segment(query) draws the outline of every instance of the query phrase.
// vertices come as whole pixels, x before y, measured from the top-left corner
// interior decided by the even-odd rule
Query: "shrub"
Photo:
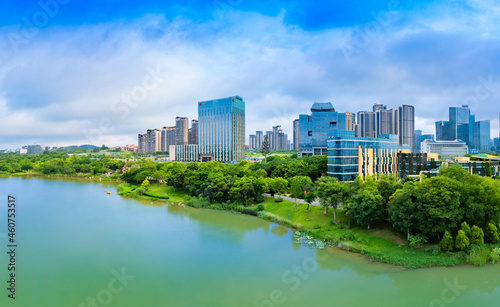
[[[135,189],[135,193],[139,195],[143,195],[146,191],[143,187],[139,187]]]
[[[150,185],[150,183],[148,179],[144,179],[144,180],[141,185],[141,186],[146,192],[149,189]]]
[[[467,257],[467,262],[479,266],[486,264],[486,263],[489,258],[491,253],[488,247],[484,245],[471,245],[469,249],[469,254]]]
[[[497,228],[494,224],[490,222],[487,226],[486,232],[488,240],[492,243],[497,243],[500,241]]]
[[[340,229],[344,229],[344,225],[340,223],[338,225],[339,230]]]
[[[455,247],[459,250],[465,250],[469,245],[469,240],[466,236],[464,231],[463,230],[459,230],[457,236],[455,240]]]
[[[447,231],[446,231],[440,243],[441,248],[445,251],[449,251],[453,250],[454,246],[453,238],[449,232]]]
[[[441,249],[442,248],[438,245],[432,245],[434,246],[430,246],[425,249],[425,251],[430,253],[434,256],[437,256],[439,253]]]
[[[340,239],[343,240],[353,240],[355,239],[355,235],[353,231],[348,230],[346,231],[345,232],[341,234]]]
[[[473,226],[471,230],[469,238],[470,238],[470,244],[484,244],[484,233],[482,229],[477,226]]]
[[[494,248],[491,252],[490,255],[491,261],[493,264],[499,260],[500,256],[500,248],[496,247],[498,248]]]
[[[423,243],[425,243],[427,242],[427,238],[422,234],[416,234],[414,235],[410,235],[409,239],[409,243],[410,247],[414,248],[418,248],[422,247]]]
[[[264,211],[265,209],[265,207],[261,204],[259,204],[256,209],[256,211],[261,212],[259,211]]]
[[[279,197],[275,199],[274,202],[279,203],[279,202],[283,202],[283,198]]]

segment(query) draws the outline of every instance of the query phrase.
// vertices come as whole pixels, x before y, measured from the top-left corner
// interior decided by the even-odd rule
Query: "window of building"
[[[330,127],[334,127],[334,129],[337,125],[337,122],[331,121],[330,120],[329,125]]]
[[[308,136],[312,136],[312,131],[308,131]]]

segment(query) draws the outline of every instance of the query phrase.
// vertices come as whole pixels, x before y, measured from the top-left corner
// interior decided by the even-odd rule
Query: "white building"
[[[462,157],[468,154],[468,147],[466,142],[460,140],[448,141],[436,141],[427,139],[421,142],[421,153],[437,153],[440,159],[450,159],[454,157]]]

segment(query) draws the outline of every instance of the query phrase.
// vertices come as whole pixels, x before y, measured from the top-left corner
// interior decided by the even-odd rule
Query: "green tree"
[[[470,244],[484,244],[484,233],[482,229],[477,226],[474,225],[471,230],[470,235]]]
[[[304,196],[304,198],[307,203],[307,207],[306,212],[309,212],[309,208],[312,203],[313,203],[316,198],[316,193],[313,191],[307,191]]]
[[[461,225],[461,230],[463,230],[466,236],[470,238],[471,230],[470,226],[464,221]]]
[[[447,231],[445,231],[445,233],[443,236],[443,238],[440,243],[441,248],[445,251],[452,251],[454,247],[454,244],[452,235]]]
[[[455,242],[455,247],[459,250],[465,250],[469,245],[469,240],[465,234],[464,231],[460,230],[459,229]]]
[[[358,224],[362,225],[367,226],[367,229],[370,229],[370,225],[378,221],[384,212],[383,202],[383,198],[377,190],[369,188],[364,188],[353,198],[349,208],[349,214],[355,219]]]
[[[148,179],[146,179],[142,182],[141,186],[144,190],[148,191],[150,186],[150,183]]]
[[[274,194],[280,194],[285,192],[288,186],[288,182],[287,180],[280,177],[276,178],[267,178],[267,185],[272,196],[274,197]]]
[[[486,230],[486,236],[489,242],[493,243],[497,243],[500,241],[497,227],[492,223],[488,223]]]
[[[256,171],[255,174],[256,177],[263,177],[263,178],[268,176],[267,172],[263,169],[260,169]]]
[[[298,181],[296,181],[292,183],[291,188],[291,197],[295,199],[295,211],[297,211],[298,210],[297,205],[297,198],[301,197],[303,193],[303,191]]]
[[[317,182],[317,195],[319,198],[322,205],[325,210],[325,214],[328,214],[328,208],[332,206],[334,213],[334,223],[336,223],[336,210],[340,203],[344,201],[347,196],[348,192],[345,182],[339,182],[337,178],[327,177],[329,176],[324,176],[319,178]]]
[[[267,163],[267,156],[268,156],[270,152],[270,148],[269,139],[268,135],[266,134],[262,143],[262,147],[261,149],[263,154],[265,158],[265,163]]]
[[[422,198],[421,207],[414,214],[417,221],[417,230],[426,235],[437,235],[439,240],[439,234],[443,234],[445,230],[458,228],[463,218],[464,213],[460,201],[462,184],[456,180],[441,176],[437,176],[432,178],[424,180],[421,184]]]
[[[402,190],[396,191],[389,202],[388,212],[389,214],[389,221],[394,229],[402,232],[406,232],[408,242],[410,238],[410,233],[416,230],[419,221],[414,213],[422,209],[422,197],[423,193],[422,186],[418,183],[409,182],[404,185]]]

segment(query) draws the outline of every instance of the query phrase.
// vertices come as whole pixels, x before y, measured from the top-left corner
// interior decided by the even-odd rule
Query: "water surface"
[[[1,244],[0,269],[2,284],[0,306],[68,306],[73,307],[94,306],[211,306],[477,306],[498,306],[500,297],[500,264],[477,267],[470,266],[409,270],[389,265],[371,262],[362,256],[333,248],[316,250],[293,243],[292,233],[289,229],[254,217],[223,212],[188,208],[123,198],[117,195],[114,184],[72,179],[11,178],[0,178],[0,236]],[[15,301],[7,298],[7,290],[6,215],[8,193],[17,196],[18,212],[17,297]]]

